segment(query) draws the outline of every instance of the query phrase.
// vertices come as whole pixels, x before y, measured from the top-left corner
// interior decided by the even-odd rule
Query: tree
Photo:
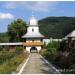
[[[41,33],[47,37],[58,38],[63,38],[64,37],[69,33],[75,29],[75,17],[68,17],[62,16],[60,17],[49,17],[39,20],[39,22],[40,28],[39,28]]]
[[[0,33],[0,41],[1,43],[5,42],[9,42],[9,36],[7,35],[7,31],[6,33]]]
[[[18,19],[16,20],[10,24],[8,26],[8,34],[10,38],[9,37],[9,41],[13,42],[17,42],[22,41],[22,38],[21,37],[26,33],[27,25],[26,27],[26,22],[21,19]]]

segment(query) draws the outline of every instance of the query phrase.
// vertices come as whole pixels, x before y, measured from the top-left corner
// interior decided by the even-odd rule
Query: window
[[[34,29],[32,29],[32,32],[34,32]]]

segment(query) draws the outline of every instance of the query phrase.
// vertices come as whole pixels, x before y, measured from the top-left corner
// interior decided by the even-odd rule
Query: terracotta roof
[[[38,46],[43,45],[43,42],[27,42],[22,44],[25,46]]]

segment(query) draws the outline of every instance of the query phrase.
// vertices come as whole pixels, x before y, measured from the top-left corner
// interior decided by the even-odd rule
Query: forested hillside
[[[46,37],[57,38],[62,38],[68,34],[70,32],[75,29],[75,17],[48,17],[46,18],[45,18],[39,21],[40,28],[40,32],[46,36]]]
[[[75,17],[49,17],[39,20],[40,32],[45,35],[46,37],[49,37],[49,38],[62,38],[68,34],[69,33],[73,30],[75,29]],[[0,33],[0,42],[9,42],[9,37],[7,33]],[[12,28],[12,25],[11,25],[12,23],[10,24]],[[18,27],[18,25],[14,25]],[[18,30],[20,30],[21,27]],[[23,27],[23,30],[24,30],[24,27]],[[23,33],[25,33],[25,31]],[[17,22],[17,20],[16,21]],[[13,23],[14,24],[14,22]],[[21,24],[20,24],[22,26]],[[25,30],[27,30],[25,29]],[[13,26],[14,27],[14,26]],[[26,27],[25,27],[26,28]],[[9,29],[9,28],[8,28]],[[22,29],[21,29],[22,30]],[[20,31],[21,32],[21,31]]]

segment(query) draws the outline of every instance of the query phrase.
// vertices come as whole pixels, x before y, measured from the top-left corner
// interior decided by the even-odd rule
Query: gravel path
[[[49,64],[45,62],[43,58],[37,53],[32,53],[31,52],[30,57],[28,61],[22,72],[22,74],[57,74],[57,71],[53,69],[53,67],[49,65]]]

